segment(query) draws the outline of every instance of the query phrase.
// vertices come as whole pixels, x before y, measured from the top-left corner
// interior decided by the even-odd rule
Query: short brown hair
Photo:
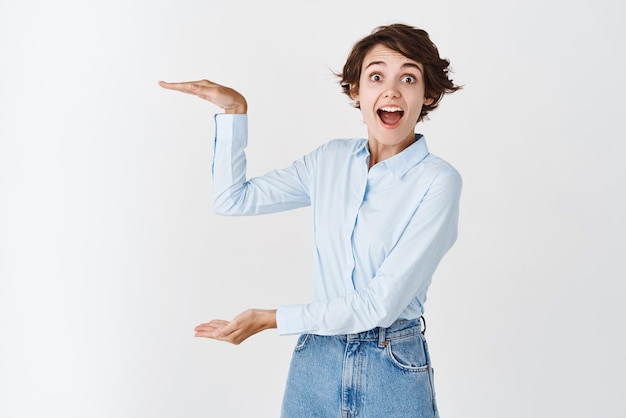
[[[422,108],[418,122],[426,118],[428,113],[436,108],[444,95],[458,90],[463,87],[454,84],[449,77],[450,68],[450,61],[440,57],[437,47],[431,40],[427,32],[421,29],[403,24],[398,23],[389,25],[376,27],[370,34],[359,41],[354,45],[348,57],[341,73],[336,75],[341,79],[340,83],[344,93],[352,98],[351,92],[358,89],[362,66],[366,54],[375,46],[381,44],[423,65],[424,69],[425,97],[433,100],[431,104],[424,104]],[[356,108],[360,107],[358,101],[353,104]]]

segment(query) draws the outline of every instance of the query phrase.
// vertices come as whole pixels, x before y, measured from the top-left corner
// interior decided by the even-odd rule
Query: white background
[[[626,417],[626,344],[623,331],[625,283],[624,120],[626,85],[624,6],[620,1],[318,1],[305,3],[269,1],[1,1],[0,8],[0,418],[45,417],[277,417],[294,338],[267,331],[238,346],[193,337],[193,326],[215,317],[228,319],[247,307],[269,308],[308,300],[311,263],[309,209],[251,218],[224,218],[212,213],[209,198],[214,106],[192,97],[158,88],[157,82],[207,78],[235,87],[248,98],[250,118],[249,175],[284,166],[331,138],[365,136],[359,112],[350,107],[331,72],[340,70],[352,44],[376,26],[398,21],[425,28],[454,69],[454,79],[466,88],[448,97],[417,130],[427,136],[431,151],[455,165],[464,177],[459,240],[438,269],[426,303],[427,335],[436,372],[438,401],[442,417]]]

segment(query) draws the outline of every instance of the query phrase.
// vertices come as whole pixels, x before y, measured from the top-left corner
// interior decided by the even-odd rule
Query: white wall
[[[442,417],[626,417],[626,344],[622,333],[625,235],[623,99],[626,93],[624,6],[618,1],[369,1],[264,2],[248,1],[3,1],[0,5],[0,417],[277,417],[293,340],[267,331],[237,347],[193,337],[193,326],[215,317],[229,318],[246,308],[308,301],[311,241],[308,210],[253,218],[222,218],[210,212],[209,185],[214,106],[197,99],[158,88],[157,82],[208,78],[238,88],[249,100],[251,143],[248,152],[252,176],[287,164],[330,138],[366,135],[359,114],[341,93],[330,70],[340,70],[350,46],[377,25],[400,21],[425,28],[455,69],[455,80],[467,87],[447,98],[418,131],[426,134],[432,151],[456,165],[465,179],[459,241],[438,269],[427,305],[428,335],[437,375],[438,401]]]

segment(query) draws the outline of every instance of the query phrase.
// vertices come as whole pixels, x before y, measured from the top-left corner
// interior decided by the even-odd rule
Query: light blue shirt
[[[416,133],[416,141],[400,153],[375,165],[368,170],[369,152],[367,139],[339,139],[328,142],[284,168],[250,179],[246,178],[247,115],[217,114],[215,118],[216,131],[214,148],[212,197],[214,212],[225,215],[257,215],[311,206],[314,243],[313,296],[311,303],[280,306],[277,310],[278,334],[285,335],[307,333],[331,335],[361,332],[377,327],[387,327],[398,319],[415,319],[422,315],[427,291],[434,272],[440,261],[456,240],[460,194],[462,186],[461,176],[449,163],[429,153],[424,137]]]

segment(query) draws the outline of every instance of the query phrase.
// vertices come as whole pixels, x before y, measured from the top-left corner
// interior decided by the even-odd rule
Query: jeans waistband
[[[395,321],[392,325],[386,328],[379,327],[363,332],[351,334],[346,334],[344,337],[349,341],[379,341],[379,345],[385,342],[384,341],[425,332],[425,321],[423,317],[409,320],[403,319]]]

